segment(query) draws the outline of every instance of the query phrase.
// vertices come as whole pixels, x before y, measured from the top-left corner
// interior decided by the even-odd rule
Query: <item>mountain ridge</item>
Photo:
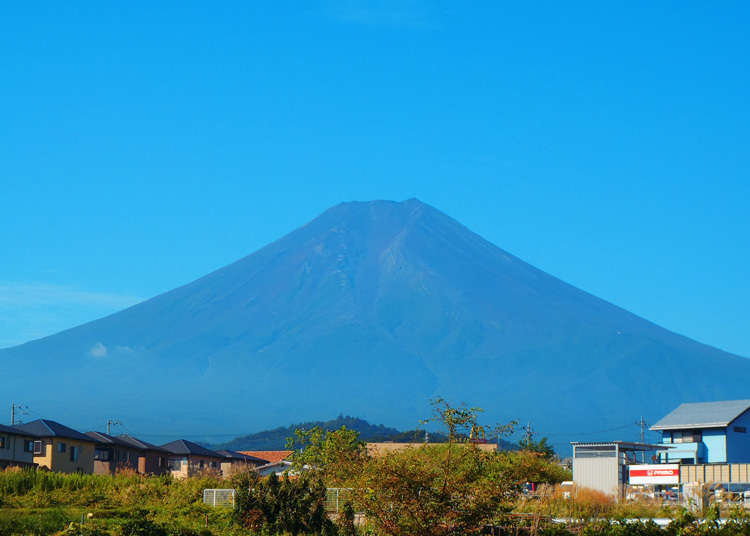
[[[429,412],[429,399],[437,394],[454,401],[485,407],[490,421],[533,420],[541,433],[565,435],[570,430],[607,429],[644,415],[654,420],[680,402],[746,397],[745,383],[750,377],[750,361],[669,331],[543,272],[489,242],[438,210],[413,198],[402,203],[387,201],[342,203],[263,248],[205,276],[109,316],[21,346],[0,350],[0,357],[10,366],[10,376],[36,383],[46,395],[34,407],[62,412],[59,418],[81,419],[81,411],[59,406],[61,397],[74,406],[90,407],[91,396],[97,398],[96,420],[116,413],[148,429],[169,426],[209,430],[230,422],[258,428],[281,421],[314,420],[315,415],[347,413],[401,427],[412,427]],[[719,371],[731,368],[734,373],[726,380]],[[25,361],[35,365],[35,372],[24,370]],[[60,383],[87,388],[61,387]],[[635,410],[630,400],[641,402]]]

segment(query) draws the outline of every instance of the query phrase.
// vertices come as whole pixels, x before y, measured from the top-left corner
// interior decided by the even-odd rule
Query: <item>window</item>
[[[4,449],[7,448],[8,448],[7,445],[6,437],[4,436],[0,436],[0,448]]]
[[[741,433],[746,433],[747,431],[746,427],[742,426],[734,426],[733,428],[734,432]]]
[[[107,449],[101,449],[97,448],[95,451],[94,459],[98,461],[109,461],[110,459],[110,451]]]
[[[36,442],[32,440],[24,440],[23,448],[24,452],[26,452],[30,453],[35,451],[35,444]]]
[[[199,465],[200,469],[203,469],[204,467],[204,461],[202,460],[200,460]]]
[[[181,470],[182,464],[184,460],[184,459],[180,458],[178,459],[169,459],[168,465],[170,470],[177,470],[177,471]]]
[[[681,431],[676,431],[672,432],[672,439],[673,443],[681,443],[702,442],[702,432],[699,430],[683,430]]]
[[[62,442],[58,443],[58,452],[61,453],[65,453],[66,451],[66,443]]]
[[[588,458],[611,457],[616,457],[616,449],[615,445],[597,445],[593,446],[576,446],[574,451],[575,453],[575,458]]]
[[[43,455],[44,453],[44,445],[42,441],[38,440],[33,442],[34,444],[33,451],[35,455]]]
[[[80,449],[80,447],[72,446],[71,445],[69,460],[73,462],[78,461]]]

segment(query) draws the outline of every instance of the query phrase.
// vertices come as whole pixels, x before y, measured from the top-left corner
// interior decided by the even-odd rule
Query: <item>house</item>
[[[711,463],[737,463],[750,462],[750,400],[733,400],[699,403],[684,403],[653,425],[650,429],[662,433],[662,444],[668,444],[674,447],[660,455],[660,461],[692,464]]]
[[[286,473],[294,476],[292,462],[285,460],[279,460],[279,461],[270,463],[257,467],[256,470],[262,477],[269,476],[273,474],[280,477]]]
[[[168,466],[171,473],[175,478],[185,478],[198,475],[205,472],[210,472],[221,473],[221,464],[224,460],[223,456],[215,452],[190,441],[182,439],[160,446],[169,452],[168,462]]]
[[[13,466],[18,467],[34,467],[33,443],[34,437],[13,427],[0,425],[0,469]]]
[[[119,469],[130,469],[137,472],[138,464],[139,450],[129,443],[121,439],[104,433],[91,431],[85,434],[95,442],[94,467],[94,474],[114,474]]]
[[[44,419],[40,419],[24,424],[16,425],[15,428],[34,437],[33,454],[33,460],[40,468],[45,467],[50,470],[65,473],[73,473],[78,472],[92,474],[94,469],[95,441],[86,435],[54,421]]]
[[[293,450],[275,450],[255,451],[251,451],[239,451],[240,453],[261,459],[266,461],[266,463],[275,463],[289,458],[294,452]]]
[[[267,464],[267,461],[256,457],[229,450],[220,450],[215,452],[225,458],[221,463],[221,467],[222,475],[226,477],[236,473]]]
[[[161,475],[169,473],[168,460],[171,453],[163,448],[128,435],[121,435],[116,438],[125,442],[137,449],[138,453],[137,471],[139,474],[152,475]]]

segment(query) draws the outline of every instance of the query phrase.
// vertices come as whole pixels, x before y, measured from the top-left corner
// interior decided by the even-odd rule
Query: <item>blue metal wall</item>
[[[727,429],[726,436],[726,446],[728,462],[737,463],[750,462],[750,410],[749,410],[733,421]],[[745,428],[746,432],[735,431],[735,427]]]
[[[702,429],[703,443],[706,447],[707,453],[707,458],[705,461],[708,463],[722,463],[727,462],[727,452],[726,429],[723,428],[719,429]]]

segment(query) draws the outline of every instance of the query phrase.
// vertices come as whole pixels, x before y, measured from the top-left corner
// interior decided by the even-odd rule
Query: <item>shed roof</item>
[[[208,449],[190,441],[181,439],[160,446],[164,449],[173,454],[188,455],[197,455],[218,458],[222,458],[223,456],[214,451]]]
[[[683,403],[652,426],[650,430],[669,430],[691,428],[721,428],[725,427],[750,408],[750,400],[731,400],[724,401],[693,403]]]
[[[39,419],[25,424],[15,425],[17,429],[37,437],[57,437],[92,442],[96,441],[86,435],[61,424],[57,422],[45,419]]]

